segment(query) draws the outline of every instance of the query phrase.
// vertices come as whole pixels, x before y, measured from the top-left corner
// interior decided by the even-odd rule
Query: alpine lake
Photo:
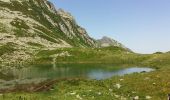
[[[121,76],[127,74],[138,73],[154,71],[154,69],[147,67],[141,67],[137,66],[125,67],[115,66],[111,64],[38,64],[36,65],[28,66],[21,68],[16,69],[16,68],[11,70],[5,71],[0,72],[0,90],[2,90],[12,88],[25,84],[38,84],[45,81],[56,80],[63,80],[78,78],[83,78],[93,80],[103,80],[108,79],[114,76]]]

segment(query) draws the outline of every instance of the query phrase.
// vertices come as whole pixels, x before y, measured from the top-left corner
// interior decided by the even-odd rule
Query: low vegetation
[[[0,46],[0,56],[4,55],[3,54],[11,53],[16,50],[13,48],[14,44],[12,43],[8,43],[2,46]]]
[[[56,57],[58,63],[63,61],[63,63],[107,63],[126,66],[133,65],[139,65],[148,67],[152,67],[156,69],[155,71],[147,73],[143,72],[144,73],[136,73],[128,75],[120,76],[115,76],[109,79],[105,80],[98,80],[76,79],[72,79],[58,82],[54,84],[52,88],[47,91],[37,92],[33,92],[29,93],[25,92],[10,93],[2,94],[0,95],[0,99],[7,100],[11,100],[11,98],[14,100],[56,100],[60,99],[67,100],[120,100],[163,100],[167,99],[167,95],[170,91],[169,89],[170,85],[169,79],[170,75],[170,54],[166,53],[146,55],[136,54],[132,52],[126,51],[120,48],[113,48],[109,47],[107,48],[91,49],[69,48],[53,50],[44,50],[40,51],[37,55],[36,61],[40,63],[49,63],[53,57]],[[55,54],[63,54],[64,55],[59,56],[55,56]],[[66,51],[68,53],[62,53]]]
[[[143,62],[141,61],[144,61],[150,58],[151,55],[146,55],[136,54],[130,51],[128,51],[124,49],[117,47],[108,47],[104,48],[65,48],[64,50],[64,48],[53,50],[43,50],[39,52],[36,56],[37,56],[36,62],[45,63],[45,62],[47,63],[51,62],[51,61],[54,57],[51,55],[60,54],[67,52],[69,53],[66,55],[56,57],[57,64],[58,63],[64,63],[62,62],[69,63],[111,63],[116,65],[123,64],[138,64]]]

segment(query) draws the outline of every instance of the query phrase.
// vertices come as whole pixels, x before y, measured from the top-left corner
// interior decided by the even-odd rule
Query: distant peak
[[[102,39],[111,39],[109,37],[105,36],[103,36]]]
[[[100,47],[107,47],[111,46],[115,47],[119,47],[129,50],[131,49],[129,49],[122,44],[115,40],[107,36],[103,36],[102,38],[97,40],[98,43]]]

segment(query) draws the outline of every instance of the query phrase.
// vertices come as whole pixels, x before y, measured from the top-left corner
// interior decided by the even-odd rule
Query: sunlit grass
[[[77,61],[82,61],[86,62],[86,60],[89,61],[88,58],[91,53],[94,53],[94,55],[98,56],[102,54],[103,56],[100,58],[96,58],[92,56],[92,58],[95,58],[94,61],[98,61],[103,60],[107,62],[105,63],[114,63],[119,64],[122,62],[123,65],[142,65],[147,67],[151,67],[156,69],[155,71],[147,73],[143,72],[144,73],[136,73],[128,75],[122,76],[115,76],[109,79],[105,80],[96,80],[78,79],[74,79],[62,81],[55,83],[52,89],[48,91],[42,92],[24,93],[20,92],[14,93],[2,94],[0,95],[0,99],[5,100],[11,100],[12,97],[13,99],[14,100],[42,100],[42,98],[45,100],[82,100],[131,100],[134,98],[139,98],[139,100],[148,100],[146,99],[155,100],[166,100],[167,98],[167,94],[170,93],[170,61],[170,54],[166,53],[162,54],[144,55],[141,55],[132,53],[126,54],[126,52],[122,52],[120,53],[116,52],[112,52],[112,50],[104,51],[96,49],[84,49],[80,50],[75,48],[76,49],[64,49],[64,51],[67,51],[71,54],[73,58],[72,61],[77,60],[78,58],[81,58]],[[59,50],[49,51],[42,51],[37,54],[37,56],[42,57],[47,57],[48,59],[49,55],[52,55],[58,53],[62,53],[63,49],[57,49]],[[66,61],[70,58],[65,57],[58,58],[59,61]],[[80,55],[81,56],[75,57],[73,57],[78,55]],[[84,52],[83,54],[80,52]],[[48,56],[46,55],[44,54],[48,54]],[[109,61],[107,61],[108,59],[109,57]]]

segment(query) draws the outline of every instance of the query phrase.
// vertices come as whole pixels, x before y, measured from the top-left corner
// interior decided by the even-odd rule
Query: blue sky
[[[83,27],[87,30],[90,36],[96,39],[100,38],[103,36],[107,36],[119,41],[129,48],[136,52],[141,53],[152,53],[158,51],[170,51],[170,0],[48,0],[55,4],[56,8],[62,8],[67,11],[71,13],[75,18],[78,24]]]

